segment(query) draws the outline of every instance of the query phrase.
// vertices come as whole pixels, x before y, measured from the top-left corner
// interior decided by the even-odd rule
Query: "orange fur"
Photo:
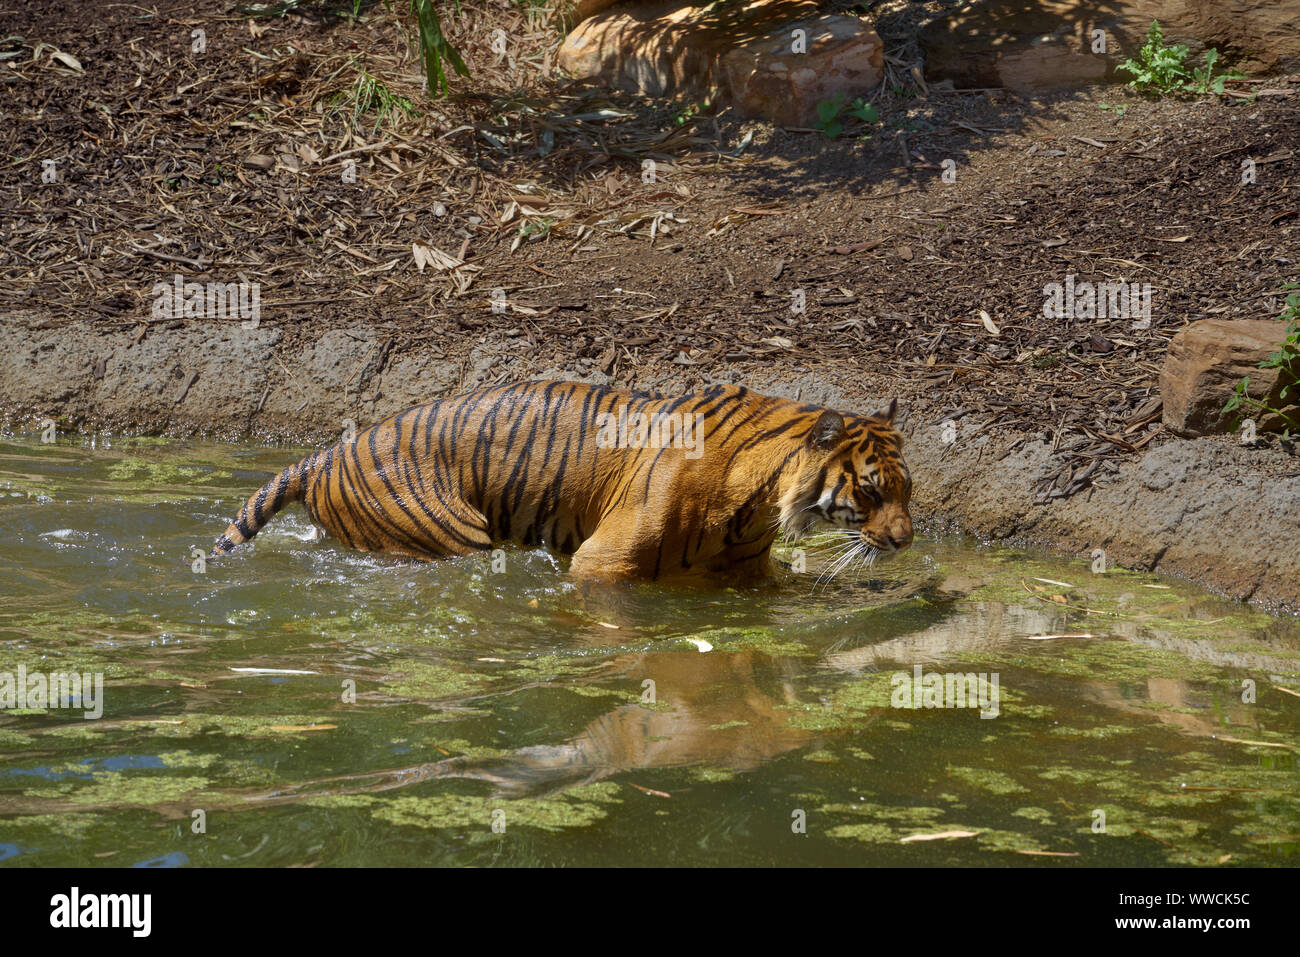
[[[908,507],[911,485],[890,411],[873,417],[842,414],[813,405],[759,395],[739,386],[716,386],[698,394],[667,397],[567,382],[530,382],[476,391],[409,409],[285,469],[250,498],[212,551],[216,556],[253,537],[281,507],[301,500],[315,524],[348,546],[427,559],[468,554],[507,541],[547,545],[572,556],[571,574],[588,579],[655,579],[699,569],[758,576],[770,573],[770,547],[781,531],[798,537],[820,519],[859,532],[861,547],[887,553],[907,546],[913,537]],[[636,426],[650,423],[658,441],[648,438]]]

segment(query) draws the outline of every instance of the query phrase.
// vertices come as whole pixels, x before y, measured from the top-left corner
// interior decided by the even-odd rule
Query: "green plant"
[[[1188,75],[1184,66],[1189,52],[1186,45],[1165,46],[1163,32],[1154,18],[1146,36],[1146,42],[1139,52],[1139,60],[1128,59],[1117,69],[1134,75],[1134,79],[1128,84],[1131,88],[1141,91],[1154,90],[1161,93],[1170,93],[1183,89]]]
[[[1186,67],[1189,50],[1186,45],[1179,44],[1168,46],[1164,45],[1164,36],[1157,20],[1153,19],[1137,61],[1128,58],[1118,69],[1134,76],[1128,85],[1137,91],[1154,91],[1161,94],[1181,92],[1222,95],[1226,81],[1245,78],[1243,74],[1231,71],[1214,76],[1214,67],[1219,57],[1218,49],[1212,48],[1205,52],[1205,67],[1193,68],[1190,79]]]
[[[818,121],[814,124],[814,128],[820,131],[829,138],[834,139],[843,131],[843,125],[838,121],[838,117],[843,107],[844,98],[843,94],[836,94],[831,100],[819,102],[816,107]]]
[[[379,131],[384,125],[392,126],[399,113],[413,114],[416,108],[409,100],[391,92],[381,80],[361,69],[355,82],[347,91],[334,96],[331,102],[335,107],[345,107],[351,114],[352,129],[359,128],[364,115],[372,111],[376,114],[374,130]]]
[[[1226,80],[1244,79],[1244,75],[1235,71],[1231,71],[1221,74],[1217,77],[1213,76],[1213,69],[1219,55],[1217,49],[1211,48],[1205,54],[1205,69],[1193,69],[1193,80],[1186,84],[1186,88],[1196,93],[1203,95],[1210,94],[1223,95]]]
[[[554,223],[553,219],[544,217],[536,219],[526,219],[520,223],[517,236],[521,241],[528,241],[535,238],[546,239]]]
[[[449,84],[444,64],[448,64],[457,75],[468,77],[469,72],[460,54],[446,39],[433,0],[409,0],[409,14],[416,22],[422,68],[429,93],[435,96],[448,92]],[[290,13],[311,9],[356,21],[363,9],[376,0],[280,0],[277,2],[241,6],[239,10],[243,15],[259,17],[282,17]],[[385,7],[391,11],[395,0],[384,0]],[[455,7],[459,12],[459,0]]]
[[[447,63],[459,76],[468,77],[469,71],[457,50],[445,39],[437,13],[434,9],[434,0],[409,0],[411,13],[416,18],[419,37],[419,44],[428,92],[433,95],[445,94],[450,89],[443,63]],[[386,4],[391,4],[392,0],[385,0]]]
[[[1113,111],[1117,116],[1122,117],[1124,116],[1127,110],[1127,105],[1113,105],[1103,103],[1099,104],[1099,108],[1104,111]]]
[[[860,98],[855,99],[852,105],[845,111],[845,95],[837,94],[829,100],[818,103],[816,109],[818,120],[813,126],[829,138],[834,139],[845,129],[840,116],[852,117],[866,123],[873,123],[879,120],[879,114],[874,105],[866,103]]]
[[[1277,350],[1258,364],[1259,368],[1278,368],[1300,374],[1300,293],[1292,291],[1287,295],[1283,310],[1277,319],[1287,322],[1287,334]],[[1292,428],[1300,429],[1300,422],[1294,416],[1253,398],[1248,394],[1249,377],[1244,377],[1239,383],[1223,409],[1224,414],[1248,408],[1279,416],[1289,424],[1282,435],[1289,437]],[[1279,392],[1278,399],[1281,404],[1297,389],[1297,380],[1285,383]],[[1281,288],[1289,290],[1300,289],[1300,284],[1286,284]],[[1240,416],[1233,422],[1233,429],[1237,428],[1241,421]]]
[[[879,117],[879,113],[874,105],[866,103],[859,97],[854,103],[848,114],[866,123],[873,123],[878,121]]]
[[[675,126],[683,126],[692,119],[700,115],[709,109],[709,103],[707,101],[700,103],[693,103],[682,105],[674,104],[674,108],[673,121]]]

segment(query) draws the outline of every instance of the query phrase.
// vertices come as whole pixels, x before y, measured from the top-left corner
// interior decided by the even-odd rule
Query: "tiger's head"
[[[910,475],[901,454],[902,437],[892,424],[898,408],[896,399],[886,410],[866,418],[850,417],[849,421],[837,411],[825,410],[818,416],[806,440],[807,446],[794,479],[780,499],[781,530],[796,540],[821,521],[857,534],[862,550],[886,556],[906,548],[914,538],[908,506],[912,488]]]

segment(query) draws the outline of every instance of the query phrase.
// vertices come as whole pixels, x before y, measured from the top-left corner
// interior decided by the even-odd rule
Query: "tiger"
[[[718,384],[697,393],[671,396],[568,381],[532,381],[484,388],[410,408],[288,466],[251,496],[211,550],[215,559],[254,537],[286,504],[300,501],[317,529],[351,548],[424,560],[470,555],[508,543],[546,547],[570,557],[569,574],[578,580],[652,580],[704,572],[763,579],[777,574],[770,549],[779,536],[795,542],[821,523],[830,524],[864,562],[895,554],[912,544],[913,532],[909,506],[912,484],[894,421],[899,403],[866,417],[808,403],[758,394],[741,385]]]

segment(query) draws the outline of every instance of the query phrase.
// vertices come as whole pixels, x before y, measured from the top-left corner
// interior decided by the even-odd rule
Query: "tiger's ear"
[[[847,428],[843,417],[837,412],[828,409],[823,411],[816,421],[809,435],[809,444],[816,449],[829,450],[839,444],[847,435]]]
[[[883,421],[887,424],[892,424],[897,414],[898,408],[898,401],[895,397],[886,409],[877,412],[871,417]]]

